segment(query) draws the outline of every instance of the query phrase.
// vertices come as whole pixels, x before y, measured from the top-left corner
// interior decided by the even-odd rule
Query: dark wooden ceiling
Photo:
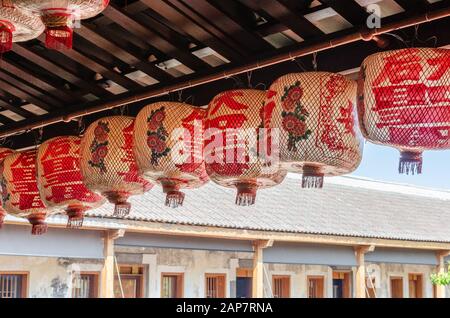
[[[12,129],[21,128],[59,114],[71,112],[154,88],[201,76],[217,70],[243,64],[256,58],[273,55],[360,29],[365,25],[369,13],[354,0],[322,0],[318,1],[284,0],[142,0],[138,1],[112,0],[110,6],[99,16],[82,22],[81,27],[74,30],[74,44],[72,50],[60,51],[47,50],[44,46],[44,35],[26,43],[15,43],[12,51],[3,55],[0,64],[0,136]],[[336,72],[357,67],[365,56],[380,50],[374,43],[361,41],[320,53],[317,58],[318,69]],[[450,19],[446,18],[420,26],[419,32],[413,27],[395,33],[409,42],[405,43],[391,36],[389,50],[407,45],[442,46],[450,43]],[[385,0],[398,10],[382,19],[382,23],[406,18],[424,12],[436,10],[450,5],[448,0],[435,2],[426,0]],[[284,63],[252,73],[253,83],[269,84],[278,75],[291,71],[312,70],[312,57],[308,56],[291,63]],[[234,85],[235,81],[223,80],[184,91],[182,97],[197,105],[204,105],[220,90]],[[60,134],[76,134],[80,128],[77,122],[49,125],[43,129],[44,139]],[[8,137],[2,144],[16,148],[33,145],[35,132],[25,132],[17,136]],[[84,117],[82,125],[86,125],[97,117],[116,112],[135,114],[148,101],[136,103],[124,109],[106,112]],[[165,98],[178,99],[177,93]],[[324,14],[330,17],[317,23]]]

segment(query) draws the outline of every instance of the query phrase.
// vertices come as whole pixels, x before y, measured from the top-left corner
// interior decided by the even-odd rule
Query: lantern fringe
[[[302,178],[302,188],[323,188],[324,178],[324,176],[322,175],[303,175]]]
[[[399,162],[399,166],[398,168],[399,174],[413,175],[422,173],[422,154],[420,153],[408,152],[401,152],[401,156]]]
[[[34,235],[41,235],[47,233],[48,227],[49,226],[45,223],[37,223],[32,225],[32,230],[31,234]]]
[[[121,218],[128,216],[130,213],[131,207],[131,203],[127,202],[123,202],[121,203],[117,203],[116,202],[114,211],[113,216]]]
[[[235,204],[241,206],[250,206],[255,204],[256,200],[256,194],[254,193],[239,193],[238,191],[236,198]]]
[[[183,192],[179,191],[168,191],[166,197],[165,205],[172,208],[176,208],[183,205],[185,195]]]
[[[421,174],[422,172],[422,162],[406,161],[402,161],[400,158],[399,167],[399,174],[405,174],[407,175],[412,174],[410,175]]]
[[[2,23],[1,22],[0,29],[0,54],[6,53],[7,52],[11,50],[13,45],[13,30],[8,26]]]
[[[84,211],[87,210],[83,207],[76,206],[78,207],[76,207],[68,208],[67,212],[66,213],[68,217],[67,228],[74,228],[72,229],[80,228],[83,226],[84,216]]]
[[[238,183],[236,186],[237,190],[237,194],[235,202],[236,205],[241,206],[250,206],[255,204],[256,200],[256,192],[258,187],[256,183],[248,182],[241,182],[243,183]]]
[[[47,27],[45,32],[46,36],[45,44],[47,48],[57,50],[72,49],[73,37],[73,31],[71,27],[67,26],[59,26],[55,27]]]

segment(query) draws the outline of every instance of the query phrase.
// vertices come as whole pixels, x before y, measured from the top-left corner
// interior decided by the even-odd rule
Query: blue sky
[[[351,175],[365,177],[377,180],[411,184],[431,188],[446,189],[450,190],[450,150],[444,151],[425,151],[423,155],[423,166],[421,175],[402,175],[398,174],[398,167],[399,153],[396,149],[389,147],[376,145],[366,142],[365,145],[363,159],[358,169]]]

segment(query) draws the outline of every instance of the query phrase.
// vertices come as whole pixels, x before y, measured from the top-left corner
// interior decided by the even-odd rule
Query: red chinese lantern
[[[47,207],[52,207],[65,210],[68,217],[68,227],[76,228],[82,226],[85,211],[100,206],[105,200],[99,195],[94,193],[87,189],[83,183],[80,168],[80,148],[81,138],[73,136],[66,136],[64,137],[56,137],[45,142],[39,146],[37,156],[37,172],[41,199]]]
[[[426,150],[450,148],[450,50],[429,48],[411,48],[384,52],[372,55],[365,59],[362,65],[358,87],[358,111],[361,130],[364,136],[373,143],[395,147],[400,151],[399,173],[413,174],[422,172],[422,152]]]
[[[7,148],[0,148],[0,167],[3,163],[3,160],[9,155],[13,153],[15,151]],[[0,229],[2,226],[7,213],[3,208],[4,207],[0,206]],[[3,192],[2,193],[3,195]]]
[[[282,167],[290,172],[302,173],[302,188],[322,188],[324,176],[334,176],[350,173],[357,168],[362,158],[363,142],[357,127],[356,114],[356,82],[347,79],[341,75],[324,72],[306,72],[289,74],[281,77],[272,84],[268,92],[265,104],[266,119],[265,126],[278,131],[280,159]]]
[[[274,186],[282,182],[287,172],[279,169],[278,161],[274,162],[265,159],[261,152],[263,148],[270,148],[265,144],[266,138],[260,138],[264,119],[264,107],[265,92],[253,89],[237,89],[224,92],[218,95],[210,102],[205,125],[205,146],[204,153],[207,172],[211,180],[220,185],[237,189],[236,204],[243,206],[253,205],[255,203],[257,189]]]
[[[130,196],[142,194],[152,188],[152,184],[142,178],[139,172],[133,152],[133,138],[134,118],[125,116],[111,116],[96,121],[90,125],[83,136],[80,149],[81,157],[80,165],[84,183],[90,190],[101,194],[115,205],[114,215],[120,217],[128,215],[132,206],[127,201]]]
[[[36,175],[36,150],[28,150],[30,151],[19,152],[8,155],[3,162],[2,199],[4,208],[9,214],[21,217],[27,218],[32,225],[32,234],[37,235],[44,234],[47,230],[47,225],[45,221],[49,211],[43,202],[40,197]]]
[[[44,31],[44,25],[40,18],[26,12],[17,9],[10,3],[0,2],[0,54],[4,53],[12,49],[12,43],[26,41],[36,38]]]
[[[185,194],[180,189],[190,189],[199,187],[208,181],[203,158],[203,129],[205,110],[193,107],[185,103],[167,102],[158,102],[150,105],[142,109],[136,118],[134,133],[134,151],[138,166],[146,179],[155,183],[161,184],[166,195],[166,206],[177,207],[183,204]]]
[[[42,0],[38,1],[32,0],[14,0],[14,4],[19,8],[30,11],[40,17],[45,25],[46,43],[46,47],[52,49],[60,50],[65,48],[72,49],[73,29],[80,20],[91,18],[101,13],[109,4],[109,0]]]

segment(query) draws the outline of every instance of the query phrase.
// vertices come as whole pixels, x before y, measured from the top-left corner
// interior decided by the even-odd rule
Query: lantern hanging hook
[[[120,110],[120,115],[123,116],[128,113],[128,106],[126,105],[124,105],[120,107],[119,112]]]
[[[252,75],[253,71],[249,71],[246,73],[247,79],[247,84],[249,88],[252,88],[252,82],[251,84],[252,79]]]
[[[312,63],[314,71],[317,71],[318,69],[317,54],[317,52],[314,52],[313,54],[313,58]]]
[[[43,135],[43,127],[41,127],[36,130],[33,131],[33,134],[35,138],[35,148],[37,149],[39,145],[42,141]]]
[[[84,134],[85,130],[85,123],[83,119],[85,118],[82,116],[77,119],[78,125],[78,135],[81,136]]]
[[[177,91],[178,98],[178,102],[182,102],[182,100],[183,90],[178,90],[180,91]]]

